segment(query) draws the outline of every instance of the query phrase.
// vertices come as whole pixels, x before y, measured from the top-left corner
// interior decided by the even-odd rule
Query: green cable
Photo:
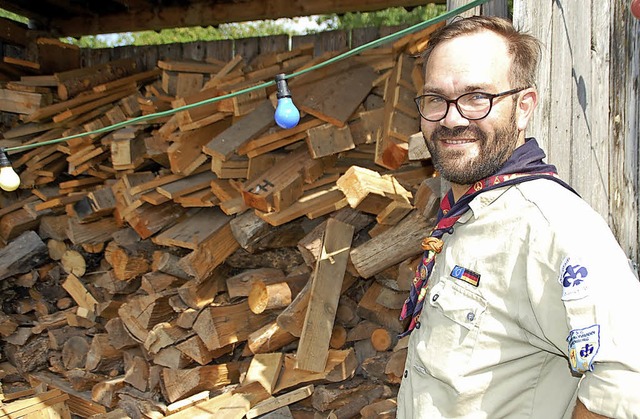
[[[137,117],[94,130],[47,141],[18,146],[4,148],[4,152],[22,151],[43,146],[55,144],[90,135],[105,133],[141,122],[172,115],[178,112],[213,103],[274,85],[276,81],[270,81],[223,95],[211,98],[180,107]],[[476,0],[436,17],[367,43],[310,67],[285,76],[285,79],[290,79],[321,68],[380,45],[391,41],[453,17],[463,12],[487,2],[488,0]]]

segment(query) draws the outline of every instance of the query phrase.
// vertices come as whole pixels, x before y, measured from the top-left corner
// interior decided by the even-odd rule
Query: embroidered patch
[[[586,297],[589,293],[588,279],[589,269],[576,258],[568,256],[564,260],[561,266],[560,271],[561,273],[558,280],[563,286],[562,300],[566,301],[571,300],[577,300]]]
[[[450,275],[455,278],[462,280],[476,287],[479,285],[480,278],[480,274],[477,273],[463,267],[456,265],[453,269]]]
[[[571,330],[567,338],[568,346],[568,352],[572,370],[578,373],[583,373],[587,371],[593,371],[593,362],[595,357],[598,352],[600,343],[600,326],[596,324],[585,328]]]

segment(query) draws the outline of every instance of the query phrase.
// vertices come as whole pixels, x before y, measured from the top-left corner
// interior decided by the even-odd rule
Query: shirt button
[[[475,317],[475,314],[473,312],[469,312],[467,315],[467,320],[470,322],[474,321]]]
[[[421,324],[418,320],[418,322],[416,322],[415,327],[416,329],[420,329]]]
[[[437,293],[432,296],[432,301],[435,302],[436,302],[439,297],[439,293],[438,295]]]
[[[408,374],[408,370],[405,370],[404,373],[404,378],[407,378]]]

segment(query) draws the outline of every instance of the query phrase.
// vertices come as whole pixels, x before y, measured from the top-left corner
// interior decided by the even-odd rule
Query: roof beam
[[[51,19],[50,30],[60,36],[76,36],[106,33],[116,33],[147,30],[158,30],[167,28],[217,25],[225,23],[306,16],[312,15],[361,11],[373,11],[393,7],[411,7],[425,5],[425,0],[268,0],[246,0],[229,3],[196,2],[186,7],[174,6],[170,7],[146,8],[142,10],[131,10],[127,13],[104,15],[90,19],[83,17],[71,17],[67,19]],[[445,4],[447,0],[436,0],[431,3]]]

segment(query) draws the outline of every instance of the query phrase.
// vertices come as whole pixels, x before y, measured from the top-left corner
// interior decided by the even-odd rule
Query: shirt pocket
[[[418,356],[424,364],[424,372],[446,382],[450,382],[453,378],[464,375],[469,371],[472,355],[477,349],[482,320],[487,306],[486,301],[482,296],[478,295],[451,281],[442,280],[433,286],[428,296],[429,309],[422,321],[424,345],[419,345]],[[421,368],[416,367],[419,373]]]

